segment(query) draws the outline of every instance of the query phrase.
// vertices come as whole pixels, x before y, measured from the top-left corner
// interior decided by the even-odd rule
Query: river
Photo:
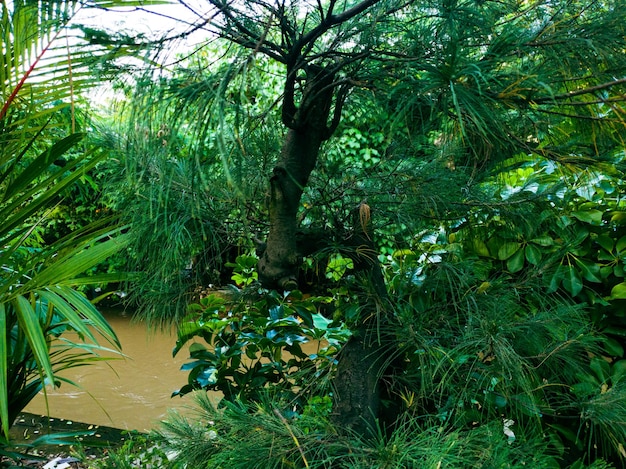
[[[168,409],[175,408],[182,412],[192,403],[192,396],[170,398],[171,393],[186,383],[187,374],[179,369],[188,357],[188,352],[183,350],[173,359],[172,352],[176,338],[175,332],[148,331],[145,324],[134,322],[129,316],[117,311],[105,311],[104,314],[120,339],[126,359],[98,363],[66,371],[61,375],[78,383],[80,388],[64,383],[56,390],[48,389],[49,416],[124,429],[149,430],[166,417]],[[33,414],[48,415],[44,396],[41,392],[24,410]],[[215,393],[216,401],[219,395]]]

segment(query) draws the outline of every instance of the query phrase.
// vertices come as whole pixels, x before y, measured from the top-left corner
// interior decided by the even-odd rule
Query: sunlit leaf
[[[505,260],[509,258],[514,254],[520,249],[520,243],[514,242],[504,242],[498,250],[498,259]]]
[[[575,211],[571,213],[572,216],[583,222],[595,225],[602,225],[602,220],[603,212],[596,210],[586,210],[582,211]]]
[[[616,285],[612,288],[610,297],[613,299],[626,299],[626,282],[623,282]]]
[[[472,240],[472,246],[477,255],[485,257],[491,257],[489,250],[486,244],[481,239],[475,238],[473,239]]]

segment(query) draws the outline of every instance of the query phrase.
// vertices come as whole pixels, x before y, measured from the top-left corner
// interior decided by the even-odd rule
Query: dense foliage
[[[184,34],[205,30],[209,37],[170,66],[157,54],[145,62],[160,64],[121,86],[128,100],[100,134],[99,145],[111,157],[101,163],[71,154],[63,175],[83,164],[96,182],[107,174],[107,210],[118,212],[128,228],[127,270],[139,273],[128,283],[129,303],[152,324],[177,323],[179,335],[174,354],[189,348],[188,381],[176,394],[218,389],[225,396],[219,407],[199,393],[197,420],[173,416],[157,437],[173,466],[204,467],[599,467],[622,464],[626,454],[626,359],[624,355],[626,283],[626,209],[620,195],[624,187],[625,6],[618,0],[524,1],[461,0],[309,2],[207,2],[211,19],[187,2],[179,5],[197,16]],[[78,137],[42,140],[35,132],[22,161],[48,168]],[[27,181],[15,164],[3,189],[39,183],[38,175]],[[103,33],[89,36],[94,45],[123,46],[129,39]],[[37,246],[62,251],[76,236],[45,238]],[[18,232],[8,265],[15,265],[23,243]],[[211,295],[212,285],[235,284],[225,294]]]

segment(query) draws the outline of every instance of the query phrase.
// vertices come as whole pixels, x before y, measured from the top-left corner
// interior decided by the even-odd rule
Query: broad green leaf
[[[525,255],[524,253],[524,249],[518,249],[518,251],[510,257],[507,261],[507,268],[509,272],[514,273],[519,272],[523,268],[524,264]]]
[[[541,260],[541,252],[536,246],[529,244],[525,246],[525,255],[526,259],[530,264],[534,265],[538,265]]]
[[[611,299],[626,299],[626,282],[622,282],[614,286],[611,291],[611,296],[610,294]]]
[[[583,287],[582,280],[579,273],[577,269],[571,265],[567,265],[569,266],[565,266],[565,270],[563,278],[563,287],[573,296],[577,296],[581,291]]]
[[[622,359],[617,361],[612,365],[611,370],[611,376],[612,384],[615,385],[620,382],[623,376],[626,375],[626,360]]]
[[[548,276],[548,292],[553,292],[557,291],[562,282],[565,275],[566,270],[564,265],[559,265],[552,274]]]
[[[514,254],[520,249],[520,243],[514,242],[505,242],[498,248],[498,260],[505,260],[509,258]]]
[[[621,225],[622,225],[626,224],[626,211],[613,211],[611,217],[611,222]]]
[[[595,241],[605,250],[608,252],[612,252],[614,245],[614,240],[609,236],[604,234],[599,236],[598,236]]]
[[[583,222],[594,225],[602,225],[602,220],[603,212],[598,210],[583,210],[579,211],[575,211],[571,213],[572,216]]]
[[[599,265],[588,260],[575,258],[575,261],[577,266],[579,267],[582,274],[583,278],[591,282],[598,283],[602,282],[600,270],[600,265]]]
[[[339,281],[343,276],[347,270],[355,268],[352,259],[344,257],[337,253],[330,256],[326,269],[326,277],[335,281]]]
[[[616,245],[616,249],[618,253],[621,253],[626,250],[626,236],[622,236],[617,242]]]
[[[591,370],[595,373],[598,383],[603,384],[607,382],[610,377],[610,366],[608,362],[600,358],[595,357],[590,361],[590,366]]]
[[[604,340],[604,347],[607,354],[612,357],[623,357],[624,353],[624,349],[622,345],[616,340],[607,336]]]
[[[609,265],[607,266],[602,266],[600,269],[600,274],[602,279],[607,279],[613,272],[613,267]]]
[[[483,240],[477,238],[473,238],[475,239],[472,239],[472,246],[475,253],[480,256],[487,257],[491,257],[489,250],[487,246]]]

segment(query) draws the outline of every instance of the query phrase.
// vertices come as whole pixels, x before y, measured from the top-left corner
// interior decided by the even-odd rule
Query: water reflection
[[[175,332],[148,332],[145,325],[131,321],[130,317],[116,311],[104,311],[105,315],[120,339],[126,359],[100,363],[67,371],[62,375],[80,384],[80,389],[63,383],[59,389],[48,391],[49,416],[126,429],[147,430],[154,427],[155,423],[165,418],[168,407],[182,410],[192,402],[191,396],[170,398],[171,393],[186,383],[186,373],[180,371],[180,367],[189,356],[184,350],[174,359],[171,353],[175,340]],[[44,396],[41,392],[24,411],[43,415],[47,414]]]

